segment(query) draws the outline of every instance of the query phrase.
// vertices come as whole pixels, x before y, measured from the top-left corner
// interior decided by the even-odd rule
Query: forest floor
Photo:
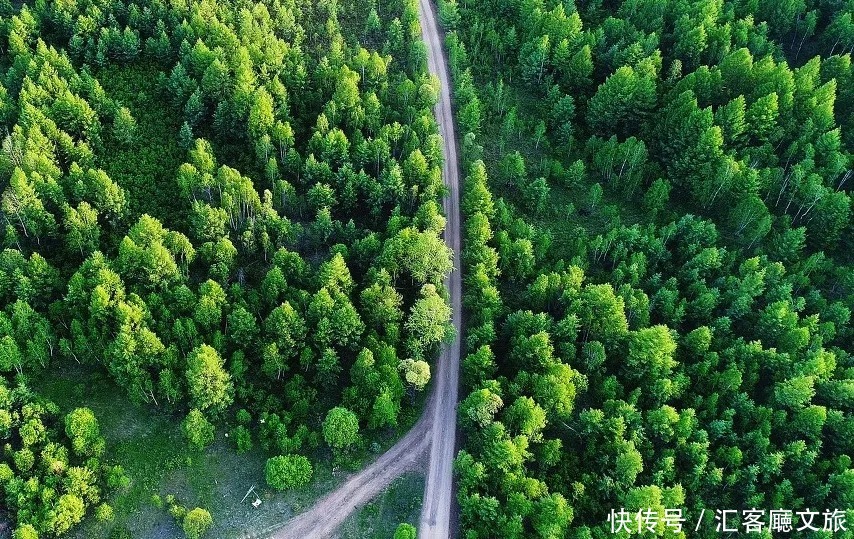
[[[417,524],[418,519],[423,499],[425,478],[422,472],[414,472],[402,476],[393,482],[391,486],[376,499],[348,518],[342,526],[339,535],[339,539],[388,539],[392,537],[397,527],[401,523]]]
[[[77,407],[84,406],[91,408],[98,418],[102,432],[107,441],[107,458],[109,464],[121,464],[132,481],[130,487],[106,496],[105,501],[113,506],[116,516],[114,523],[107,527],[89,518],[69,536],[75,539],[107,538],[115,527],[125,527],[135,537],[166,539],[183,535],[178,526],[165,507],[157,508],[152,501],[152,495],[174,495],[179,503],[190,509],[197,506],[207,508],[215,518],[210,536],[220,539],[242,538],[244,530],[263,528],[268,522],[301,513],[317,499],[338,486],[345,478],[345,472],[333,471],[330,456],[319,455],[314,459],[314,476],[310,487],[294,492],[278,492],[268,488],[264,476],[264,463],[270,455],[257,446],[249,452],[239,456],[220,428],[214,445],[202,451],[194,451],[188,447],[175,415],[129,401],[125,392],[100,372],[82,366],[48,374],[33,382],[44,396],[57,404],[63,414]],[[263,503],[256,509],[251,504],[256,498],[252,495],[243,500],[245,494],[253,485]],[[388,448],[397,436],[390,432],[380,449]]]

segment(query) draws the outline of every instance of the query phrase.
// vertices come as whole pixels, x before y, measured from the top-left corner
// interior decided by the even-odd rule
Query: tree
[[[501,161],[500,166],[502,174],[502,178],[507,185],[511,185],[521,189],[527,179],[527,172],[524,157],[517,151],[505,155]]]
[[[403,371],[405,380],[417,390],[422,391],[429,381],[431,376],[430,367],[426,361],[420,360],[407,359],[402,361],[400,366]]]
[[[393,539],[417,539],[417,532],[416,528],[412,525],[407,523],[402,523],[398,525],[395,531]]]
[[[137,128],[137,123],[127,108],[123,106],[116,111],[113,121],[113,135],[119,143],[126,146],[132,144],[135,140]]]
[[[223,208],[216,208],[197,200],[192,203],[192,213],[190,218],[191,229],[195,238],[202,242],[211,242],[216,241],[226,235],[226,225],[228,222],[228,214]]]
[[[551,363],[543,374],[536,374],[532,377],[533,397],[547,412],[547,419],[559,419],[564,420],[568,419],[574,407],[577,390],[576,386],[584,380],[580,375],[566,364],[558,363]]]
[[[652,219],[655,219],[666,207],[669,200],[671,185],[665,180],[658,177],[650,186],[644,195],[643,204],[646,211],[650,214]]]
[[[537,37],[531,41],[525,43],[521,48],[519,54],[523,77],[530,83],[538,85],[543,81],[551,48],[550,40],[548,35],[543,35]]]
[[[494,376],[497,369],[494,355],[489,345],[482,345],[464,358],[461,366],[464,384],[471,387],[476,387],[486,380],[490,379]]]
[[[113,521],[115,517],[113,508],[107,503],[101,503],[97,508],[95,514],[96,520],[103,523],[108,523]]]
[[[721,127],[725,142],[728,147],[737,146],[742,143],[747,129],[746,116],[746,103],[743,95],[739,95],[715,111],[715,124]]]
[[[248,122],[249,133],[254,139],[258,139],[265,134],[269,134],[274,124],[274,119],[273,100],[269,93],[264,89],[253,93],[251,100]]]
[[[281,490],[298,489],[308,484],[311,480],[313,471],[310,461],[305,457],[301,455],[286,455],[273,457],[267,460],[265,467],[265,475],[268,485],[277,490]]]
[[[221,326],[223,315],[223,309],[226,303],[226,295],[219,283],[209,279],[200,285],[199,290],[198,302],[194,311],[194,319],[200,327],[209,330],[217,329]]]
[[[14,369],[18,372],[22,371],[24,358],[18,345],[10,335],[5,335],[0,340],[0,372],[10,372]]]
[[[199,539],[204,536],[213,524],[213,520],[211,515],[207,510],[196,507],[186,513],[183,519],[182,527],[187,539]]]
[[[98,216],[97,211],[90,206],[86,201],[82,201],[76,209],[69,205],[65,207],[64,225],[67,232],[66,237],[66,241],[71,248],[79,251],[81,256],[86,257],[94,251],[98,249],[101,232],[98,223]]]
[[[588,103],[587,122],[591,129],[598,134],[605,135],[616,132],[622,139],[632,133],[656,104],[656,87],[655,80],[643,73],[636,72],[631,66],[623,66],[616,70],[597,90]]]
[[[195,138],[193,132],[192,128],[189,123],[185,121],[182,125],[179,131],[178,139],[180,147],[188,151],[192,145]]]
[[[532,212],[535,216],[540,216],[545,210],[549,202],[550,188],[544,177],[540,177],[528,183],[523,188],[523,199],[525,200],[527,207],[531,208]]]
[[[459,404],[459,410],[461,417],[465,419],[464,425],[470,424],[473,430],[486,427],[493,419],[503,405],[501,397],[488,389],[484,388],[471,393]]]
[[[175,257],[181,253],[176,247],[182,245],[189,245],[189,241],[175,241],[181,238],[186,239],[179,233],[170,231],[164,228],[160,221],[148,215],[142,215],[121,242],[116,265],[123,275],[149,290],[161,289],[180,280],[182,275]],[[184,256],[185,263],[191,261],[195,252],[187,252]]]
[[[625,446],[625,449],[617,455],[614,472],[615,478],[619,484],[627,486],[633,485],[638,475],[644,469],[642,456],[635,446],[633,442],[629,441]]]
[[[744,244],[750,247],[763,238],[771,230],[771,217],[766,206],[758,196],[754,195],[746,195],[734,206],[729,217],[731,223],[734,230],[734,234],[741,239]]]
[[[561,83],[571,89],[584,91],[592,86],[591,76],[594,70],[594,66],[590,44],[584,44],[579,50],[575,52],[563,69]]]
[[[372,406],[368,424],[369,428],[395,427],[398,423],[398,417],[400,410],[400,399],[395,397],[390,389],[383,389],[376,397]]]
[[[453,330],[450,323],[452,313],[451,308],[444,299],[440,297],[432,284],[425,284],[421,290],[421,296],[412,307],[405,325],[409,333],[409,341],[415,354],[419,355],[428,347],[444,340]]]
[[[329,185],[317,183],[310,188],[306,196],[309,206],[312,211],[316,212],[323,208],[333,208],[337,203],[334,190]]]
[[[12,539],[39,539],[39,535],[37,529],[30,524],[24,524],[15,529],[12,535]]]
[[[539,537],[546,539],[557,539],[565,536],[566,532],[573,518],[573,509],[569,505],[565,498],[559,493],[553,493],[542,498],[536,502],[533,517],[533,525]]]
[[[545,331],[540,331],[530,336],[524,335],[515,336],[512,340],[512,347],[509,356],[512,364],[521,366],[524,369],[539,369],[547,366],[554,362],[554,353],[550,335]]]
[[[832,246],[837,244],[846,222],[850,222],[852,208],[850,195],[844,192],[837,191],[824,195],[817,205],[815,214],[811,219],[811,224],[808,228],[810,240],[819,245]]]
[[[597,182],[591,185],[588,191],[586,199],[586,203],[590,211],[595,210],[596,206],[601,203],[603,194],[603,190],[601,184]]]
[[[344,450],[350,447],[358,441],[359,437],[359,421],[357,416],[351,411],[342,407],[335,407],[328,412],[324,421],[322,429],[324,439],[330,447],[337,451]]]
[[[648,328],[644,328],[629,334],[628,354],[626,358],[626,364],[627,377],[638,382],[639,386],[646,388],[651,392],[650,397],[659,402],[665,401],[672,394],[671,383],[671,371],[677,364],[673,356],[676,350],[676,342],[672,333],[666,326],[657,325]]]
[[[520,433],[535,441],[540,437],[540,434],[546,425],[546,412],[532,398],[523,396],[516,399],[507,409],[505,413],[507,424],[516,429]]]
[[[573,303],[572,311],[578,314],[585,330],[585,343],[589,338],[606,342],[611,342],[625,335],[629,329],[625,314],[623,298],[615,295],[611,285],[603,285],[588,285],[583,288],[577,301]]]
[[[604,140],[594,137],[587,142],[593,156],[593,164],[614,191],[620,193],[625,197],[631,198],[634,192],[642,182],[648,154],[646,146],[644,142],[631,136],[623,142],[618,142],[616,136],[612,136],[609,140]]]
[[[335,387],[338,382],[338,377],[342,369],[338,353],[332,347],[328,347],[322,350],[315,366],[316,374],[313,381],[318,385],[326,388]]]
[[[68,414],[65,419],[65,432],[72,442],[72,446],[75,453],[81,456],[99,456],[103,453],[105,441],[101,436],[98,422],[93,413],[89,408],[77,408]]]
[[[252,346],[259,335],[260,331],[255,316],[251,313],[243,306],[239,305],[233,309],[227,317],[228,337],[235,345],[244,349]]]
[[[205,106],[203,101],[201,92],[197,88],[190,96],[184,106],[183,117],[185,119],[185,123],[191,127],[196,127],[205,114]]]
[[[232,428],[231,435],[232,439],[236,447],[238,454],[243,454],[251,450],[253,445],[252,442],[252,438],[250,430],[244,425],[239,425],[233,429]]]
[[[394,340],[397,336],[399,324],[404,316],[401,310],[403,298],[390,284],[390,278],[386,272],[381,282],[377,282],[366,288],[360,294],[363,314],[369,327],[384,330],[387,336]]]
[[[90,168],[84,172],[77,164],[73,163],[70,168],[70,177],[74,182],[75,195],[87,201],[97,210],[98,214],[105,217],[111,223],[115,225],[124,215],[127,209],[127,200],[124,190],[106,174],[103,170]]]
[[[816,379],[812,376],[799,376],[776,383],[774,390],[774,400],[781,406],[795,410],[805,407],[811,400],[815,394],[814,383]]]
[[[563,95],[556,100],[553,105],[550,116],[550,128],[557,137],[558,141],[562,143],[569,143],[572,139],[574,129],[575,105],[574,98],[570,95]]]
[[[204,416],[198,409],[191,409],[182,425],[182,429],[186,438],[191,446],[197,449],[202,449],[210,445],[214,439],[214,427]]]
[[[52,517],[49,524],[52,532],[57,535],[61,535],[65,533],[82,520],[85,515],[85,505],[83,500],[78,496],[71,494],[64,494],[59,497],[58,501],[52,512]]]
[[[492,195],[488,188],[486,168],[484,162],[479,160],[472,164],[469,175],[465,178],[465,188],[461,202],[461,209],[465,215],[471,216],[477,213],[483,213],[488,219],[494,217],[495,210]]]
[[[748,131],[755,141],[761,144],[768,141],[776,130],[779,110],[779,98],[777,92],[773,92],[761,97],[748,106],[745,115]]]
[[[224,362],[215,349],[207,345],[203,344],[192,351],[187,360],[186,378],[189,392],[195,407],[202,411],[210,409],[214,413],[223,411],[231,404],[233,397],[233,387],[230,376],[224,369]]]
[[[306,323],[289,302],[285,302],[271,312],[264,324],[266,335],[271,338],[276,346],[276,353],[270,357],[266,357],[263,366],[264,371],[268,376],[278,379],[289,367],[288,362],[297,355],[306,336]]]
[[[381,22],[379,16],[375,7],[372,7],[367,17],[365,24],[365,34],[372,35],[377,32],[381,29]],[[399,25],[400,21],[396,19]]]
[[[387,241],[384,247],[382,256],[385,267],[389,268],[395,277],[400,270],[406,270],[416,283],[421,285],[429,283],[438,285],[444,277],[453,268],[452,253],[450,249],[435,231],[420,232],[413,228],[404,228],[394,237]]]
[[[37,245],[41,241],[41,237],[49,235],[56,230],[56,222],[54,216],[46,210],[43,202],[23,171],[17,167],[13,172],[8,185],[0,200],[0,208],[10,219],[14,226],[19,227],[26,238],[34,238]]]
[[[237,249],[228,237],[224,237],[215,241],[207,242],[200,247],[199,252],[203,260],[210,264],[209,274],[212,278],[222,282],[226,280],[231,273],[238,254]]]

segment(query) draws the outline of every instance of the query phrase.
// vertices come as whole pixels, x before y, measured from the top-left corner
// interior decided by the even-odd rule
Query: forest
[[[854,517],[854,334],[851,323],[854,295],[852,198],[854,3],[838,0],[438,0],[438,13],[445,30],[465,170],[463,271],[465,312],[463,390],[458,414],[464,441],[456,459],[461,538],[720,537],[720,510],[732,510],[729,526],[745,533],[744,509],[759,511],[766,526],[751,530],[760,537],[852,537],[851,526],[836,528],[826,514]],[[790,510],[792,528],[769,529],[768,510]],[[666,523],[667,510],[682,509],[684,530]],[[613,528],[612,514],[627,511],[626,528]],[[796,512],[815,511],[811,527],[803,526]]]
[[[854,538],[854,203],[854,3],[850,0],[435,0],[450,68],[462,171],[463,253],[457,261],[445,242],[443,143],[434,113],[441,86],[428,69],[417,0],[80,0],[0,2],[0,459],[0,538],[157,537],[135,515],[153,509],[188,539],[219,536],[237,524],[202,497],[156,489],[166,473],[203,471],[226,447],[234,467],[262,477],[265,504],[294,491],[310,499],[335,470],[355,471],[411,427],[425,406],[439,348],[455,336],[445,276],[457,268],[463,273],[462,384],[458,409],[460,444],[454,463],[459,538],[603,539],[607,537],[719,537],[722,511],[733,512],[729,524],[746,533],[773,510],[790,512],[792,528],[752,528],[761,537]],[[145,451],[151,435],[140,424],[179,432],[164,463]],[[416,537],[416,528],[403,522],[395,536]],[[683,529],[671,525],[672,510],[681,510]],[[628,516],[615,531],[615,511]]]
[[[87,0],[15,4],[0,1],[0,120],[4,127],[0,167],[0,444],[0,523],[7,520],[14,539],[62,536],[87,517],[103,523],[99,533],[131,537],[123,524],[139,507],[111,508],[110,495],[146,478],[129,476],[111,453],[114,445],[89,407],[63,412],[39,391],[39,381],[66,376],[69,368],[104,374],[125,399],[181,424],[186,451],[200,450],[224,439],[240,454],[260,445],[269,457],[263,470],[269,489],[299,489],[312,481],[314,464],[326,460],[346,469],[358,466],[365,451],[411,423],[430,378],[433,353],[451,334],[450,311],[443,283],[454,259],[442,239],[442,150],[432,110],[437,98],[437,81],[429,76],[414,0],[209,0],[175,1]],[[153,492],[153,504],[167,509],[189,539],[201,538],[220,515]]]

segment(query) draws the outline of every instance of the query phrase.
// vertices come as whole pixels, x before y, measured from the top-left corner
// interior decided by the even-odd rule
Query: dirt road
[[[440,78],[441,90],[435,113],[440,132],[444,141],[444,167],[443,174],[449,193],[444,202],[447,221],[445,235],[446,241],[453,251],[456,268],[445,282],[451,297],[454,325],[456,330],[453,342],[442,350],[438,362],[433,404],[430,452],[423,505],[418,532],[419,539],[448,539],[450,535],[450,516],[453,493],[453,467],[456,427],[456,406],[458,398],[461,324],[461,295],[462,289],[460,265],[461,240],[459,203],[460,197],[460,187],[456,141],[450,95],[451,82],[442,42],[430,0],[419,0],[419,13],[423,38],[427,47],[428,65],[430,72]]]
[[[407,471],[423,466],[423,458],[429,444],[429,430],[428,425],[429,413],[425,413],[411,430],[389,450],[368,467],[351,477],[337,489],[321,499],[310,509],[287,522],[281,529],[261,531],[253,537],[269,537],[273,539],[327,539],[334,536],[336,531],[354,510],[366,504],[377,496],[397,478]]]
[[[423,36],[427,49],[429,70],[441,81],[441,92],[435,113],[444,144],[445,160],[443,174],[449,193],[443,202],[447,221],[445,235],[446,242],[453,251],[456,268],[445,281],[451,298],[456,335],[453,342],[443,348],[436,365],[432,392],[426,403],[424,413],[414,427],[390,449],[365,469],[349,478],[344,484],[317,502],[312,508],[284,524],[267,530],[257,530],[252,537],[269,537],[273,539],[327,539],[333,536],[349,515],[378,495],[403,473],[427,464],[424,502],[418,533],[419,539],[447,539],[450,535],[450,513],[453,494],[452,473],[455,444],[456,417],[459,377],[461,314],[461,274],[459,269],[460,253],[459,175],[456,142],[450,98],[450,78],[434,12],[429,0],[420,0],[419,13]]]

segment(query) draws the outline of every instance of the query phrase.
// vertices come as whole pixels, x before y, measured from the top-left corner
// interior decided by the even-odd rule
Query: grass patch
[[[95,412],[107,442],[107,459],[112,463],[121,464],[132,479],[131,485],[123,491],[111,494],[106,501],[114,506],[116,518],[112,526],[125,526],[134,537],[169,538],[183,535],[165,509],[156,508],[151,501],[152,494],[175,495],[178,501],[189,508],[200,506],[209,509],[215,520],[209,537],[225,538],[238,537],[248,530],[289,517],[335,486],[342,479],[334,476],[327,461],[315,462],[314,482],[302,492],[279,493],[265,487],[263,468],[268,455],[259,448],[239,456],[224,435],[224,429],[218,429],[216,444],[202,452],[189,449],[180,431],[180,417],[128,401],[125,392],[99,372],[77,367],[36,380],[32,385],[67,412],[76,407],[87,406]],[[110,529],[89,518],[69,536],[80,539],[108,537]],[[251,506],[252,496],[241,502],[247,490],[254,485],[263,502],[257,510]]]
[[[392,539],[395,530],[400,523],[407,522],[417,526],[422,505],[425,479],[423,473],[409,473],[400,477],[374,501],[368,504],[347,519],[340,530],[340,539]]]
[[[189,448],[180,430],[181,415],[129,401],[125,392],[97,368],[74,365],[45,372],[33,379],[30,385],[59,406],[63,414],[82,406],[90,407],[96,415],[107,443],[106,462],[122,465],[132,482],[127,489],[109,494],[103,499],[114,507],[116,519],[109,527],[98,523],[90,516],[67,536],[76,539],[92,539],[107,538],[114,527],[126,527],[134,538],[169,539],[184,536],[165,508],[156,508],[152,502],[152,495],[175,495],[178,502],[190,509],[197,506],[209,509],[215,522],[208,537],[223,539],[245,537],[248,531],[270,528],[271,524],[282,523],[311,506],[315,500],[335,488],[349,475],[349,471],[333,471],[331,456],[324,449],[310,456],[314,470],[313,481],[307,488],[294,492],[278,492],[267,487],[264,476],[264,464],[270,455],[258,447],[243,455],[237,455],[233,445],[225,436],[226,428],[219,426],[215,443],[202,452]],[[354,457],[354,465],[360,467],[375,458],[393,444],[412,424],[423,408],[423,396],[419,396],[418,406],[402,415],[400,429],[385,433],[377,444]],[[390,508],[398,507],[392,498],[409,498],[416,518],[423,486],[423,479],[408,478],[388,499]],[[255,496],[243,497],[252,485],[263,503],[257,509],[252,506]],[[388,520],[399,517],[403,523],[408,516],[388,516]]]

